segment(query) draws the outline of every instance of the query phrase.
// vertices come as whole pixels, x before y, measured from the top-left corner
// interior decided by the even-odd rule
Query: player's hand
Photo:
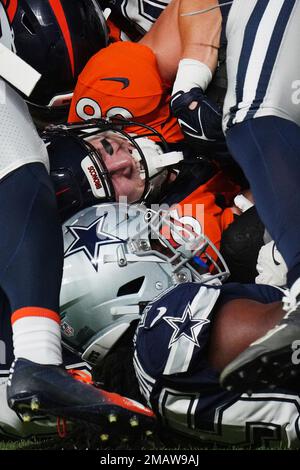
[[[224,142],[224,135],[222,129],[222,112],[218,105],[211,100],[205,95],[200,87],[196,87],[187,92],[179,91],[172,96],[171,99],[170,105],[172,113],[178,120],[180,126],[187,141],[193,145],[210,144],[214,144],[220,142]]]

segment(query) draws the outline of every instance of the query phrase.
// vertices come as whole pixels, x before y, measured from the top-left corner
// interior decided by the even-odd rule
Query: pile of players
[[[1,268],[1,340],[3,345],[1,399],[4,405],[0,422],[4,433],[11,436],[51,433],[52,416],[97,425],[104,441],[112,431],[120,435],[138,424],[147,432],[156,421],[185,435],[222,444],[247,445],[271,442],[298,448],[299,391],[297,385],[298,372],[300,269],[298,265],[299,222],[298,181],[300,146],[300,110],[297,95],[297,72],[299,68],[299,0],[259,0],[246,6],[242,0],[171,0],[164,10],[161,2],[69,1],[0,0],[0,45],[3,59],[0,70],[0,188],[2,193],[0,250]],[[104,381],[104,391],[77,370],[90,369]]]

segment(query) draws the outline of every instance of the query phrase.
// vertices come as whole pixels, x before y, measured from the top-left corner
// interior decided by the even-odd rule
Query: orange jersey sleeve
[[[100,51],[91,58],[80,75],[75,88],[68,119],[70,123],[91,118],[110,117],[120,115],[125,118],[134,119],[140,123],[149,125],[161,133],[168,142],[177,142],[183,139],[181,131],[176,119],[170,114],[169,103],[170,98],[168,84],[164,83],[160,76],[155,55],[151,49],[143,44],[127,42],[117,42]],[[138,133],[138,128],[131,131]]]

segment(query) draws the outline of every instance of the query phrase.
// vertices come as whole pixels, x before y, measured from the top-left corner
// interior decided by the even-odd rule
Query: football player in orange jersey
[[[176,119],[170,113],[169,103],[171,87],[175,77],[181,49],[180,39],[177,28],[178,0],[173,0],[163,12],[147,34],[137,43],[128,41],[124,42],[117,42],[103,49],[93,56],[80,75],[73,96],[68,121],[72,122],[95,118],[119,116],[146,124],[159,131],[168,142],[180,142],[183,137]],[[168,42],[167,37],[172,39]]]
[[[175,78],[179,61],[182,55],[190,54],[191,46],[187,40],[182,44],[178,28],[180,0],[172,0],[160,15],[151,28],[139,42],[115,42],[92,57],[81,74],[76,85],[69,115],[69,122],[81,121],[97,118],[120,116],[150,126],[160,133],[169,144],[180,144],[183,140],[183,136],[176,118],[171,115],[169,104],[171,87]],[[172,189],[178,196],[175,203],[182,201],[181,206],[173,208],[179,217],[189,217],[191,224],[197,226],[198,230],[209,230],[214,243],[220,245],[221,234],[233,220],[233,212],[229,209],[223,212],[216,202],[216,195],[219,191],[214,186],[214,182],[224,180],[222,185],[224,192],[227,184],[232,188],[231,184],[221,172],[207,187],[197,188],[209,178],[196,180],[196,175],[190,174],[191,181],[179,190],[177,173],[168,171],[168,177],[159,180],[164,191],[155,194],[154,202],[158,203],[166,188],[165,182],[171,183],[176,177],[176,182],[168,188],[168,196]],[[109,152],[103,145],[103,140],[99,139],[95,144],[102,157],[113,186],[116,197],[126,196],[129,202],[145,199],[145,183],[139,179],[136,163],[130,154],[119,151]],[[138,126],[130,126],[130,132],[138,134],[145,131]],[[235,194],[231,194],[231,203],[240,188],[236,187]],[[189,213],[182,214],[182,203]],[[195,217],[196,210],[200,215],[200,220]],[[108,139],[110,147],[116,145]],[[152,139],[157,141],[156,137],[152,135]]]
[[[175,89],[182,87],[182,62],[177,74],[178,63],[182,57],[196,57],[198,49],[207,50],[194,42],[196,33],[194,28],[187,36],[185,31],[178,31],[178,17],[183,1],[173,0],[160,15],[151,28],[139,42],[115,42],[92,57],[79,77],[73,98],[69,115],[70,122],[87,120],[93,118],[120,116],[126,119],[131,119],[150,126],[160,133],[167,142],[175,145],[183,142],[183,136],[176,118],[170,114],[169,105],[171,86],[176,76]],[[179,190],[178,176],[174,185],[169,186],[168,193],[175,191],[177,198],[174,204],[182,203],[174,209],[178,217],[187,217],[197,229],[207,231],[215,244],[219,248],[222,233],[234,219],[233,212],[225,206],[225,211],[216,202],[216,195],[221,192],[214,186],[215,180],[222,183],[224,193],[227,184],[232,189],[231,182],[221,173],[205,187],[199,186],[208,180],[191,173],[189,182]],[[145,199],[145,182],[139,178],[139,169],[131,155],[120,151],[113,142],[105,139],[117,151],[109,152],[103,145],[103,140],[98,139],[95,144],[103,159],[117,199],[121,196],[126,196],[129,203]],[[151,201],[158,203],[166,191],[166,183],[171,183],[177,175],[169,171],[168,176],[160,180],[159,185],[163,191],[155,191],[155,198],[152,191]],[[192,86],[198,71],[192,66],[186,76],[187,86]],[[216,31],[207,32],[207,40],[213,42],[221,26],[217,16]],[[141,127],[130,125],[130,132],[138,134],[145,131]],[[215,63],[217,48],[208,58],[208,65],[212,67],[211,61]],[[239,190],[236,186],[234,195],[231,191],[231,201],[226,200],[226,205],[231,203]],[[153,135],[152,139],[157,141],[157,137]],[[191,22],[187,19],[187,26]]]
[[[216,165],[203,159],[193,160],[185,160],[181,151],[171,151],[168,145],[164,142],[159,133],[152,132],[156,137],[157,143],[148,138],[151,128],[124,120],[111,121],[103,120],[95,121],[91,120],[79,125],[73,124],[55,127],[46,131],[43,136],[46,141],[50,159],[51,173],[55,185],[59,209],[63,220],[85,207],[102,202],[125,200],[130,203],[141,202],[148,204],[162,204],[170,209],[175,219],[182,220],[193,228],[196,233],[205,233],[217,247],[219,247],[222,233],[234,219],[234,214],[231,208],[234,198],[240,191],[240,187],[225,170],[219,170]],[[129,132],[131,125],[140,127],[140,133],[136,135]]]
[[[117,4],[111,7],[118,16],[122,15],[133,24],[138,22],[137,18],[142,17],[142,24],[146,29],[159,16],[149,30],[138,42],[118,41],[103,49],[93,56],[79,77],[71,105],[69,116],[69,122],[84,120],[91,118],[110,117],[118,115],[150,125],[160,132],[168,142],[180,142],[183,136],[177,121],[177,96],[171,107],[174,115],[170,114],[170,94],[173,86],[173,95],[179,91],[183,92],[199,86],[199,79],[205,71],[209,76],[206,86],[212,81],[212,70],[216,69],[219,44],[218,37],[221,27],[218,15],[208,15],[205,33],[208,44],[214,44],[213,53],[206,54],[206,45],[199,44],[198,31],[188,19],[181,20],[182,0],[172,0],[156,7],[152,5],[151,13],[143,14],[143,8],[137,12],[132,2],[124,7]],[[207,98],[205,103],[209,109],[206,112],[202,142],[216,141],[210,138],[207,127],[211,126],[219,144],[225,145],[221,127],[221,114],[213,102]],[[222,102],[221,92],[216,90],[219,86],[213,81],[210,91],[216,100]],[[211,5],[214,0],[202,0],[201,5]],[[204,64],[196,60],[204,54]],[[110,7],[109,2],[102,2],[104,6]],[[200,2],[189,2],[191,7]],[[218,0],[221,5],[225,0]],[[190,133],[184,132],[187,138]],[[205,106],[203,104],[201,115]]]

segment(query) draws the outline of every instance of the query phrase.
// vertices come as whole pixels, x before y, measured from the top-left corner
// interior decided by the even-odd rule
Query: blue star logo
[[[108,214],[104,214],[87,227],[75,225],[71,226],[67,226],[68,230],[72,233],[74,240],[64,254],[64,258],[78,252],[83,251],[92,264],[96,271],[98,271],[98,259],[101,247],[101,246],[110,244],[123,243],[124,240],[107,233],[102,230],[105,219]]]
[[[182,337],[184,337],[194,344],[196,346],[200,347],[198,340],[198,336],[204,324],[211,322],[206,319],[197,319],[193,318],[193,314],[191,310],[190,304],[188,303],[181,317],[176,317],[166,316],[163,318],[172,328],[174,330],[168,346],[168,349]]]

